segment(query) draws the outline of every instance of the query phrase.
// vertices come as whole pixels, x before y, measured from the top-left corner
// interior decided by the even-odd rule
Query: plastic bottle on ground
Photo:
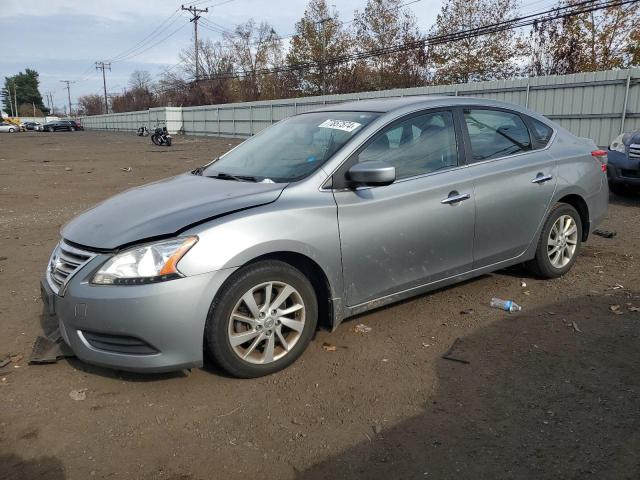
[[[520,306],[511,300],[504,300],[497,298],[492,298],[490,305],[491,307],[501,309],[508,312],[516,312],[521,310]]]

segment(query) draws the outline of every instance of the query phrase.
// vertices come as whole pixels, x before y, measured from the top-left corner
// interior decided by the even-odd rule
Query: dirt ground
[[[45,366],[27,366],[27,357],[44,321],[38,283],[62,224],[82,210],[120,190],[195,168],[238,142],[228,139],[176,137],[174,146],[166,150],[132,134],[84,132],[28,133],[0,136],[0,357],[14,353],[14,362],[0,369],[0,479],[173,479],[254,478],[548,479],[640,479],[640,311],[640,258],[640,196],[612,197],[608,217],[602,228],[618,232],[614,239],[592,236],[570,274],[554,281],[540,281],[515,267],[348,320],[333,333],[321,330],[300,360],[284,372],[253,381],[228,378],[211,365],[187,374],[133,375],[93,367],[72,359]],[[490,297],[512,298],[524,307],[521,313],[511,314],[488,308]],[[461,338],[453,354],[469,364],[441,359],[456,338]],[[357,333],[352,328],[361,322],[372,328],[368,334]],[[85,390],[86,400],[71,399],[71,390]],[[336,351],[324,350],[324,341],[336,346]]]

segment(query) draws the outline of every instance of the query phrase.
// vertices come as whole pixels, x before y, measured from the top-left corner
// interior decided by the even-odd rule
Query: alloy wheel
[[[554,223],[549,233],[547,244],[547,253],[549,260],[554,267],[560,269],[566,266],[572,259],[576,251],[578,239],[578,229],[575,221],[573,217],[569,215],[561,215]]]
[[[285,282],[273,281],[259,284],[245,292],[236,304],[229,319],[228,328],[228,339],[231,346],[236,355],[247,362],[255,364],[267,364],[277,361],[289,353],[300,339],[305,326],[305,320],[306,308],[301,295],[295,288]]]

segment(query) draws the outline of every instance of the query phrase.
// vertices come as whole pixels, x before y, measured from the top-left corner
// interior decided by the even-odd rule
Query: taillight
[[[608,159],[607,155],[607,151],[599,149],[600,150],[595,150],[591,152],[591,155],[598,161],[600,168],[603,173],[607,172],[607,163]]]

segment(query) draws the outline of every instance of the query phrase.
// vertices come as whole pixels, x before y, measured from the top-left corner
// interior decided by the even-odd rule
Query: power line
[[[116,62],[121,60],[143,47],[180,19],[180,16],[178,15],[179,9],[176,9],[154,29],[142,39],[132,46],[109,59],[110,62]]]
[[[607,1],[602,3],[594,4],[593,0],[589,0],[562,7],[558,7],[535,13],[483,26],[441,35],[433,35],[423,39],[405,43],[331,58],[323,62],[304,62],[278,67],[255,70],[248,72],[238,71],[227,74],[210,76],[206,79],[242,78],[251,75],[260,75],[280,73],[320,67],[323,63],[327,65],[334,65],[356,60],[361,60],[378,56],[423,48],[504,31],[565,18],[613,7],[636,3],[640,0],[629,0]]]

